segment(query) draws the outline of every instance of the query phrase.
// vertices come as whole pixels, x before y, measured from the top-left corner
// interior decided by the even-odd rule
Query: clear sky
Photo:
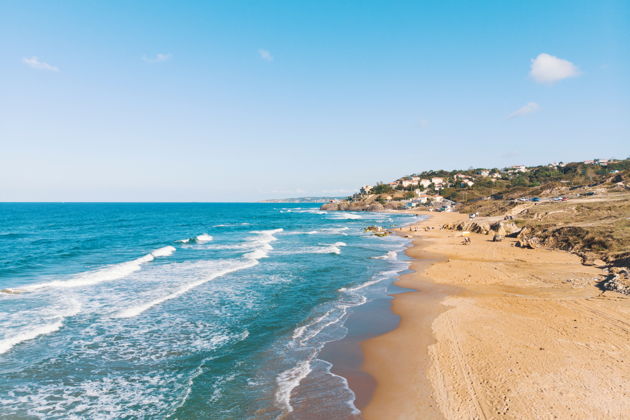
[[[58,1],[0,0],[0,201],[245,201],[276,197],[347,194],[367,184],[429,169],[488,167],[629,156],[630,152],[630,1],[292,1]]]

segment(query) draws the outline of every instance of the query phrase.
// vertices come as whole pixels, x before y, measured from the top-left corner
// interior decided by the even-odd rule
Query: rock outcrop
[[[362,200],[358,201],[342,201],[327,203],[321,206],[321,210],[336,211],[367,211],[376,212],[386,210],[399,210],[405,208],[403,204],[397,201],[393,201],[382,203],[375,200]]]
[[[600,283],[600,287],[605,290],[609,290],[628,295],[630,295],[630,269],[623,267],[613,267],[609,269],[609,275],[604,281]]]

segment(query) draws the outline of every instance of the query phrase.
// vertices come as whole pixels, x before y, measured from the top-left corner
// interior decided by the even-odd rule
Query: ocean
[[[348,333],[347,322],[361,306],[386,294],[388,286],[407,265],[403,252],[407,240],[394,236],[380,238],[363,231],[367,225],[399,226],[415,220],[410,215],[320,211],[317,204],[167,203],[1,203],[0,214],[0,413],[8,418],[81,419],[159,418],[180,419],[270,419],[282,417],[351,418],[360,415],[347,379],[334,373],[333,361],[323,357],[326,346],[344,339]]]

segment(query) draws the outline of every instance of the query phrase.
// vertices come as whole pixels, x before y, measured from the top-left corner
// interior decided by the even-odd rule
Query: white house
[[[426,188],[432,183],[431,180],[427,179],[422,179],[419,181],[419,185],[420,185],[425,188]]]
[[[463,181],[462,179],[461,186],[464,187],[471,187],[475,184],[474,183],[472,180],[468,179],[464,179]]]
[[[485,169],[479,171],[479,175],[483,176],[484,177],[488,177],[490,175],[490,171]]]
[[[528,170],[526,166],[524,165],[514,165],[509,168],[510,169],[514,171],[523,173],[528,172]]]
[[[418,202],[424,204],[432,197],[430,195],[423,193],[418,189],[416,191],[415,189],[416,199],[413,200]]]
[[[362,194],[369,194],[373,187],[369,185],[364,185],[366,186],[361,187],[360,192]]]

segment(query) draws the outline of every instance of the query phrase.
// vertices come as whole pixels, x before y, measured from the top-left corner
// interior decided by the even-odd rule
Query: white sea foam
[[[174,299],[199,286],[207,282],[227,274],[233,272],[254,266],[258,261],[237,261],[229,266],[215,271],[196,281],[186,284],[174,292],[164,296],[157,298],[146,303],[134,306],[119,312],[114,315],[115,318],[129,318],[137,316],[149,309],[166,301]]]
[[[164,296],[157,298],[146,303],[134,306],[119,312],[114,315],[115,318],[129,318],[137,316],[149,309],[155,306],[176,298],[201,285],[207,282],[230,273],[252,267],[258,264],[258,260],[268,256],[269,251],[274,248],[269,244],[277,239],[274,234],[282,231],[282,229],[272,229],[274,230],[257,231],[251,232],[258,235],[249,239],[249,243],[257,248],[250,252],[244,255],[244,260],[235,260],[229,263],[227,267],[220,268],[204,276],[199,280],[186,284],[174,292]]]
[[[142,265],[153,260],[158,257],[164,257],[172,255],[176,249],[171,246],[166,246],[155,250],[148,254],[134,260],[112,265],[99,269],[77,274],[68,280],[58,280],[24,286],[16,289],[5,289],[6,292],[12,293],[29,292],[44,288],[70,288],[88,286],[107,281],[116,280],[127,276],[132,273],[141,269]]]
[[[292,336],[293,342],[296,345],[303,345],[309,340],[315,337],[328,327],[342,321],[347,312],[348,305],[341,305],[327,311],[327,312],[308,323],[295,329]]]
[[[190,238],[174,241],[176,242],[186,244],[203,244],[209,242],[213,240],[212,236],[206,233],[204,233]]]
[[[282,213],[300,213],[319,214],[328,214],[326,213],[328,212],[317,209],[299,208],[286,208],[279,211]]]
[[[176,250],[174,247],[170,246],[166,246],[151,252],[152,253],[148,254],[154,257],[163,257],[172,255]]]
[[[343,212],[341,213],[330,213],[330,218],[333,219],[353,219],[351,220],[360,219],[364,218],[360,215],[349,213]]]
[[[348,235],[344,232],[350,229],[347,227],[340,227],[338,228],[325,228],[308,231],[297,231],[287,232],[287,234],[292,235]]]
[[[331,315],[334,311],[334,309],[331,309],[324,314],[318,317],[307,324],[306,324],[295,329],[293,333],[292,338],[293,340],[297,340],[301,338],[304,334],[307,329],[319,323]]]
[[[356,407],[355,403],[356,399],[356,395],[349,385],[348,380],[344,377],[336,374],[331,371],[333,364],[327,361],[321,359],[317,359],[321,362],[326,366],[326,373],[331,376],[337,378],[342,384],[345,390],[349,393],[350,397],[346,402],[346,403],[350,409],[352,414],[356,416],[362,412]]]
[[[393,251],[389,251],[384,255],[380,256],[372,257],[373,259],[390,260],[396,260],[397,258],[398,253],[397,252],[392,250]]]
[[[346,245],[346,243],[342,242],[337,242],[333,244],[322,248],[318,250],[314,251],[314,253],[333,253],[338,255],[341,254],[341,247],[347,246]]]
[[[8,337],[4,338],[0,341],[0,355],[8,351],[16,345],[22,342],[34,339],[40,336],[52,333],[58,330],[62,327],[64,319],[68,317],[73,316],[80,312],[81,308],[81,304],[72,298],[68,307],[67,307],[61,312],[47,318],[57,318],[55,322],[37,325],[35,326],[29,325],[24,328],[19,328],[17,333]]]
[[[4,339],[0,341],[0,354],[4,353],[11,349],[15,345],[24,341],[31,340],[41,335],[49,334],[56,331],[60,329],[62,325],[62,321],[58,321],[56,322],[39,326],[21,332],[11,337]]]
[[[386,271],[381,273],[371,280],[354,287],[347,288],[343,288],[337,289],[341,292],[355,292],[370,286],[381,282],[386,279],[391,278],[397,275],[402,270],[392,270]]]
[[[275,395],[276,402],[282,409],[288,413],[293,412],[293,407],[290,402],[292,392],[311,371],[311,363],[309,359],[304,361],[301,361],[295,366],[279,374],[276,379],[277,385],[277,389]]]
[[[281,229],[276,229],[260,231],[255,231],[251,233],[257,234],[257,236],[249,239],[249,243],[257,248],[251,252],[244,255],[245,258],[252,260],[258,261],[259,259],[266,258],[270,252],[273,248],[270,243],[277,240],[275,234],[283,231],[283,229],[279,228]]]
[[[347,245],[343,242],[335,242],[337,243],[327,245],[317,246],[298,248],[288,251],[278,251],[278,254],[283,255],[306,254],[341,254],[341,248]]]
[[[213,227],[226,227],[243,226],[248,226],[251,224],[247,222],[243,222],[241,223],[235,223],[221,224],[213,225]]]
[[[197,243],[202,244],[213,240],[213,237],[210,235],[205,233],[199,235],[195,238]]]

